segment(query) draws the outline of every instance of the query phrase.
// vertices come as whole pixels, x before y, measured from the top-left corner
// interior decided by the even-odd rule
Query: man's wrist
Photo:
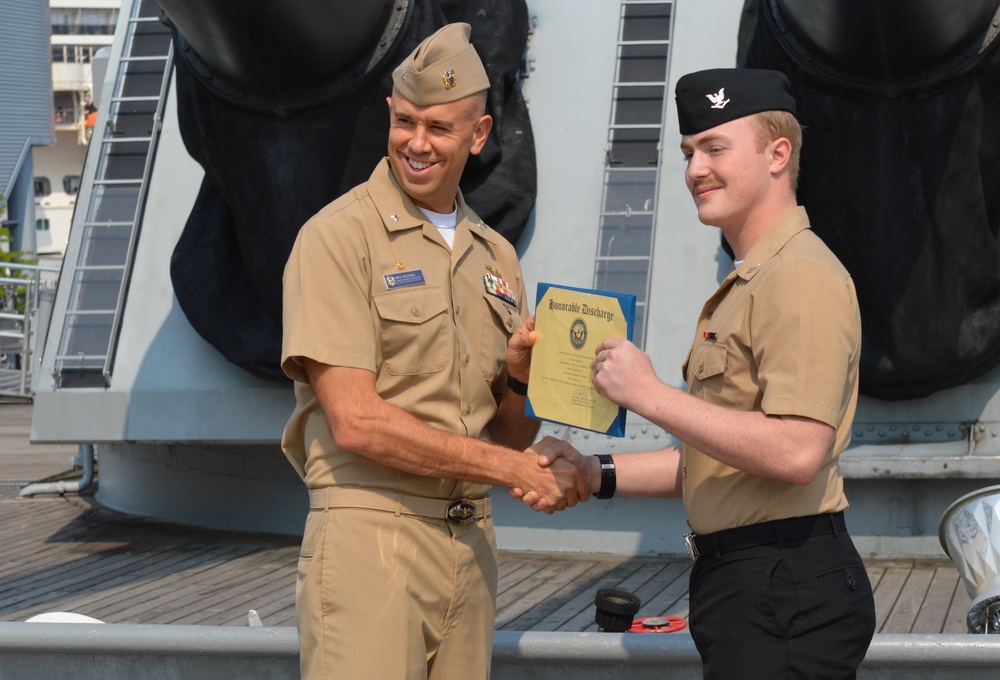
[[[527,394],[528,387],[527,383],[518,380],[509,374],[507,380],[507,385],[510,390],[515,393],[523,396]]]
[[[599,483],[596,491],[592,494],[599,499],[609,499],[614,496],[616,489],[616,467],[611,455],[607,454],[596,454],[598,473],[599,471]]]

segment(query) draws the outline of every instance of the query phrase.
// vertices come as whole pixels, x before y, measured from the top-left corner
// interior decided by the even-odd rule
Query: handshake
[[[597,457],[583,455],[567,442],[547,436],[527,449],[524,453],[532,456],[533,460],[526,460],[517,472],[516,483],[509,490],[510,497],[521,501],[534,510],[552,514],[585,501],[601,487],[601,469]]]

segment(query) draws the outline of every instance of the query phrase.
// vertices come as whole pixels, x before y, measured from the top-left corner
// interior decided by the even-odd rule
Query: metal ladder
[[[73,230],[84,230],[74,259],[64,264],[61,285],[70,285],[69,300],[52,373],[59,387],[105,387],[111,383],[115,354],[147,193],[173,67],[173,47],[169,28],[160,21],[160,7],[154,0],[134,0],[125,19],[120,19],[118,30],[125,33],[119,61],[111,60],[108,66],[117,70],[107,107],[102,106],[88,155],[87,180],[81,191],[88,190],[81,215],[74,215]]]
[[[656,224],[657,187],[659,183],[664,106],[668,99],[667,86],[674,3],[670,0],[621,0],[617,68],[609,127],[604,186],[599,223],[598,251],[595,258],[594,287],[636,295],[636,325],[633,339],[638,346],[643,346],[649,297]]]

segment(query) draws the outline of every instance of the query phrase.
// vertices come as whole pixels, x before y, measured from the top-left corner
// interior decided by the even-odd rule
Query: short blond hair
[[[772,110],[753,114],[754,122],[757,133],[758,151],[762,151],[766,145],[775,140],[783,137],[789,140],[791,148],[791,154],[788,164],[789,177],[793,191],[797,188],[800,164],[800,156],[803,140],[802,127],[793,114],[789,112],[780,110]]]

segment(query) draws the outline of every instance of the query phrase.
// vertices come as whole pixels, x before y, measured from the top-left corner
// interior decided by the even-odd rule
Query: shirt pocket
[[[485,378],[492,383],[500,374],[506,362],[506,349],[509,338],[522,323],[518,309],[514,306],[494,296],[484,293],[483,297],[488,309],[488,318],[484,319],[482,336],[480,344],[480,362]]]
[[[707,344],[695,348],[690,355],[687,364],[687,370],[689,381],[696,378],[701,384],[702,389],[713,392],[721,393],[724,386],[728,355],[727,348],[724,344]]]
[[[442,371],[450,362],[454,346],[452,325],[445,296],[439,288],[426,287],[422,288],[408,288],[378,295],[373,298],[380,321],[380,333],[385,371],[393,375],[415,375]]]

